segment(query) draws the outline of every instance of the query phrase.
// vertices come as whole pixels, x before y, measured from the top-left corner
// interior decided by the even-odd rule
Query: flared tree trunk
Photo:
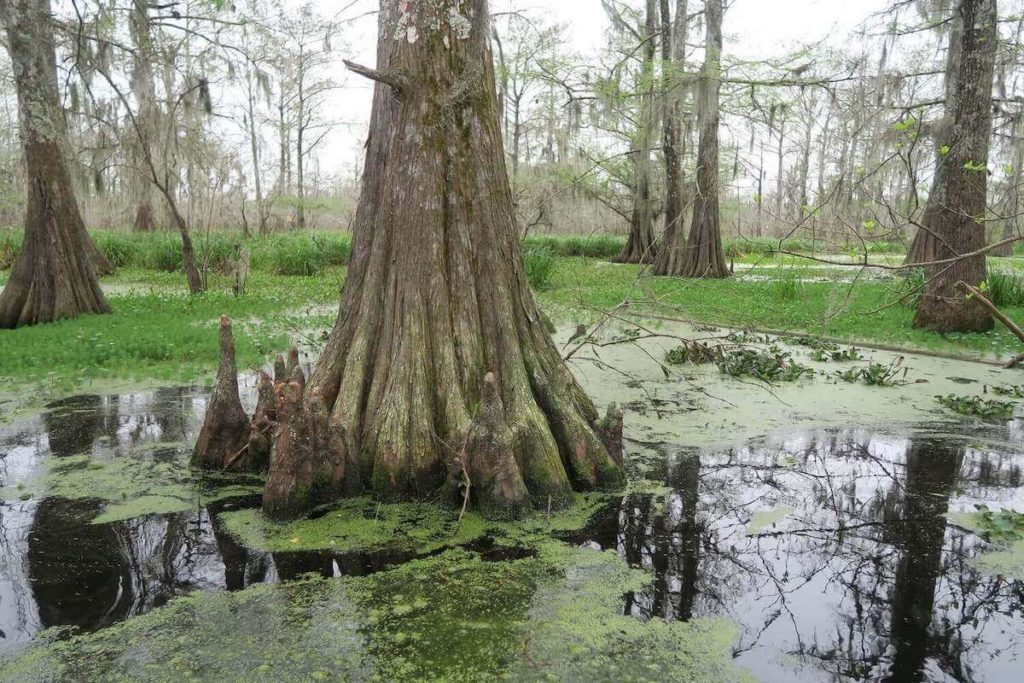
[[[9,280],[0,297],[0,329],[44,323],[88,313],[106,313],[110,311],[99,285],[95,261],[105,261],[87,234],[72,188],[72,182],[66,160],[66,123],[59,102],[51,10],[49,0],[4,0],[0,5],[0,18],[5,26],[14,72],[19,105],[19,122],[28,182],[24,244],[12,268]]]
[[[634,169],[633,188],[633,206],[631,216],[629,237],[625,246],[612,261],[616,263],[653,263],[656,253],[654,226],[655,212],[651,194],[651,148],[655,133],[655,81],[654,77],[658,18],[657,0],[646,0],[645,31],[640,86],[643,90],[640,100],[639,122],[632,156]]]
[[[543,508],[567,503],[574,488],[618,487],[623,481],[622,462],[605,447],[597,411],[573,378],[546,330],[524,274],[498,120],[486,0],[440,0],[430,3],[381,0],[378,68],[350,67],[377,81],[362,191],[354,227],[353,254],[336,325],[305,390],[304,418],[279,417],[293,432],[276,443],[264,498],[264,511],[282,516],[347,491],[370,490],[382,498],[453,496],[468,483],[471,498],[487,510],[514,514],[533,503]],[[287,445],[324,440],[320,414],[327,414],[327,443],[314,464]],[[334,479],[343,462],[344,483]]]
[[[995,323],[989,311],[976,300],[961,293],[956,286],[960,280],[977,287],[988,278],[985,254],[968,257],[961,256],[983,250],[987,243],[986,222],[989,148],[992,126],[992,87],[997,49],[997,0],[962,0],[960,9],[963,31],[959,78],[959,89],[951,137],[936,183],[939,190],[929,201],[925,214],[925,227],[938,243],[937,251],[940,259],[958,259],[954,262],[927,268],[929,278],[914,320],[914,327],[942,332],[988,331]]]
[[[719,196],[719,117],[722,38],[722,0],[705,0],[705,10],[707,31],[705,59],[700,87],[698,110],[699,139],[696,180],[697,186],[690,232],[685,248],[678,245],[683,240],[681,230],[674,235],[675,244],[663,244],[662,252],[655,264],[654,271],[656,275],[663,275],[698,278],[724,278],[730,275],[722,243],[720,223]]]

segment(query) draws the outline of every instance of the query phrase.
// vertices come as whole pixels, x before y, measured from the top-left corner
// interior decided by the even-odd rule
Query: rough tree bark
[[[377,70],[351,65],[354,71],[377,81],[361,198],[354,226],[353,254],[336,325],[309,381],[300,410],[294,395],[286,403],[302,417],[279,416],[284,429],[297,424],[298,436],[277,439],[264,498],[264,511],[279,515],[294,513],[344,490],[371,490],[381,498],[434,497],[441,491],[458,498],[445,482],[458,481],[463,452],[471,438],[498,461],[468,466],[471,496],[482,509],[513,514],[532,503],[542,507],[566,505],[574,488],[618,487],[624,480],[622,464],[601,441],[597,412],[570,373],[545,328],[527,283],[518,242],[498,120],[486,0],[440,0],[430,3],[382,0]],[[310,455],[303,443],[323,443],[327,444]],[[484,378],[493,373],[493,386]]]
[[[664,228],[662,243],[655,262],[655,272],[668,272],[677,267],[684,252],[684,241],[678,236],[684,232],[685,209],[683,194],[682,159],[685,154],[686,142],[682,132],[682,111],[685,100],[684,84],[681,77],[685,61],[685,50],[687,34],[687,0],[677,0],[675,30],[672,24],[669,0],[660,0],[662,31],[663,86],[664,90],[663,149],[666,180]]]
[[[958,6],[949,21],[949,33],[944,78],[945,101],[943,118],[931,128],[936,152],[936,171],[922,221],[923,227],[919,227],[910,245],[905,263],[909,265],[927,263],[940,260],[941,244],[937,235],[931,232],[928,226],[932,217],[929,211],[934,213],[946,202],[941,194],[946,188],[942,182],[942,171],[947,161],[946,156],[943,151],[953,133],[954,121],[957,111],[960,91],[961,65],[964,31],[963,16]]]
[[[242,406],[239,394],[234,342],[230,323],[227,317],[222,317],[220,323],[219,341],[220,345],[220,361],[215,383],[203,424],[193,455],[193,464],[204,469],[221,469],[226,467],[248,446],[251,423]]]
[[[65,156],[67,129],[59,101],[52,19],[49,0],[4,0],[0,5],[0,19],[5,27],[13,66],[19,106],[19,124],[28,181],[24,244],[12,268],[9,280],[0,297],[0,329],[49,322],[88,313],[110,313],[99,285],[95,261],[99,253],[86,231],[73,190]]]
[[[952,263],[930,267],[928,271],[929,278],[914,319],[914,327],[942,332],[991,330],[994,325],[993,317],[983,305],[959,291],[955,285],[960,281],[976,286],[987,279],[986,255],[957,258],[983,249],[986,245],[986,217],[989,149],[992,126],[992,87],[998,39],[996,0],[962,0],[959,10],[963,28],[959,75],[960,86],[948,149],[938,173],[936,196],[930,197],[925,213],[925,228],[938,242],[939,259],[958,259]]]
[[[682,239],[681,231],[675,235],[676,244],[663,246],[663,250],[671,250],[675,255],[657,260],[654,270],[655,274],[699,278],[724,278],[730,275],[721,239],[719,200],[719,108],[721,81],[722,23],[723,8],[722,0],[705,0],[705,18],[707,30],[705,59],[699,91],[698,124],[700,133],[697,163],[697,188],[694,200],[692,222],[688,240],[684,249],[677,246]]]
[[[633,200],[629,238],[623,249],[612,261],[618,263],[652,263],[656,255],[655,237],[653,228],[654,218],[654,206],[651,196],[651,148],[654,137],[655,119],[655,60],[658,32],[658,13],[657,0],[647,0],[646,5],[644,41],[642,47],[643,59],[640,78],[640,87],[644,90],[641,96],[638,128],[632,156],[634,161]]]

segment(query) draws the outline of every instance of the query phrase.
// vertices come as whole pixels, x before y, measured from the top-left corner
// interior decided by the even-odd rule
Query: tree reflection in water
[[[1006,507],[1024,508],[1020,482],[1022,456],[978,449],[945,437],[923,436],[913,441],[850,431],[818,433],[785,442],[767,442],[717,453],[682,453],[669,459],[666,496],[631,495],[577,540],[615,549],[629,564],[649,570],[654,578],[646,590],[625,596],[624,610],[640,618],[690,619],[695,616],[724,615],[742,625],[735,657],[767,680],[888,680],[1018,680],[1014,660],[1024,656],[1024,584],[979,574],[970,563],[983,546],[976,536],[947,523],[948,511],[972,511],[974,501],[1005,501]],[[754,511],[793,510],[767,529],[747,528]]]

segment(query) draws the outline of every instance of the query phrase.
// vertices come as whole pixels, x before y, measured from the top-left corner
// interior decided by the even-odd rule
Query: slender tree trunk
[[[0,5],[0,18],[6,30],[10,55],[13,63],[19,107],[19,124],[28,181],[24,244],[12,267],[10,278],[0,296],[0,329],[44,323],[88,313],[106,313],[110,311],[99,285],[92,255],[99,253],[86,231],[73,190],[65,155],[67,140],[66,122],[59,101],[51,10],[49,0],[4,0]]]
[[[304,74],[300,71],[298,82],[298,101],[296,135],[296,172],[297,194],[297,209],[295,227],[300,230],[306,227],[305,197],[304,138],[306,123],[304,82]],[[300,60],[303,58],[300,53]]]
[[[642,90],[638,128],[633,155],[634,165],[634,195],[629,238],[623,250],[612,260],[617,263],[652,263],[655,257],[654,208],[651,197],[651,148],[654,137],[655,119],[655,63],[657,32],[657,0],[647,0],[643,55],[640,83]]]
[[[998,241],[1008,240],[1020,235],[1019,224],[1022,205],[1021,186],[1024,181],[1024,129],[1024,112],[1015,118],[1011,134],[1011,142],[1014,153],[1014,163],[1012,177],[1008,180],[1012,185],[1008,188],[1006,205],[1004,211],[1005,215],[1002,222],[1002,234]],[[1009,243],[993,250],[992,255],[1000,257],[1008,257],[1013,255],[1014,245]]]
[[[942,332],[990,330],[994,324],[991,314],[977,301],[964,296],[955,286],[960,280],[976,287],[987,279],[986,255],[958,258],[962,255],[983,249],[986,244],[986,219],[989,149],[992,126],[992,87],[998,39],[996,0],[962,0],[960,8],[963,30],[959,75],[960,85],[948,148],[938,172],[935,196],[930,198],[925,213],[925,228],[939,243],[938,254],[941,259],[959,258],[953,263],[928,268],[929,279],[914,320],[914,327]]]
[[[267,235],[267,213],[265,209],[262,182],[261,158],[257,125],[255,120],[256,114],[254,85],[251,67],[247,74],[247,83],[248,93],[247,110],[251,158],[253,166],[253,175],[258,215],[258,234]]]
[[[132,228],[137,232],[151,232],[157,229],[153,198],[153,187],[146,165],[144,146],[159,136],[156,130],[159,114],[152,64],[152,39],[146,0],[133,0],[130,22],[135,44],[131,83],[132,91],[138,106],[137,118],[139,126],[146,138],[141,140],[137,134],[133,136],[131,151],[133,167],[130,173],[131,196],[135,203]]]
[[[285,515],[349,491],[370,489],[382,497],[431,497],[442,491],[461,501],[457,488],[468,480],[470,497],[489,514],[514,514],[533,503],[541,508],[568,503],[573,488],[618,487],[623,481],[622,463],[615,445],[615,419],[604,423],[567,368],[545,329],[525,276],[498,122],[487,0],[439,0],[429,3],[381,0],[377,70],[356,69],[377,81],[362,192],[354,228],[353,254],[336,325],[307,386],[298,419],[287,420],[273,454],[264,499],[266,513]],[[326,445],[308,453],[306,442]]]
[[[660,259],[655,266],[655,274],[700,278],[724,278],[730,275],[721,239],[719,198],[719,113],[721,78],[722,28],[723,0],[705,0],[705,11],[707,32],[705,58],[700,86],[700,97],[698,112],[700,134],[697,164],[697,188],[689,237],[681,259],[674,258]]]
[[[784,116],[779,122],[779,137],[777,154],[778,158],[777,176],[776,183],[775,212],[777,221],[781,221],[783,217],[783,210],[785,194],[785,150],[784,146],[785,142],[786,122]],[[780,106],[780,113],[784,112]]]
[[[669,0],[660,0],[662,27],[662,44],[664,104],[663,125],[663,149],[666,180],[664,230],[661,247],[656,259],[655,272],[673,273],[679,266],[685,252],[685,244],[681,236],[684,232],[685,209],[683,198],[682,158],[685,148],[685,140],[682,136],[682,108],[685,101],[681,76],[684,66],[687,31],[687,0],[677,0],[675,34],[673,34]]]

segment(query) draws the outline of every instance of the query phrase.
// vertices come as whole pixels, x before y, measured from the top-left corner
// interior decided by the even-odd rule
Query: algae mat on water
[[[0,664],[0,681],[175,681],[436,680],[741,681],[751,678],[731,663],[731,647],[735,634],[730,624],[717,620],[642,623],[622,615],[618,604],[623,593],[643,587],[650,577],[623,564],[616,554],[572,547],[556,541],[538,543],[535,556],[507,562],[487,562],[477,553],[455,549],[364,578],[312,579],[281,585],[260,585],[238,593],[199,594],[176,600],[164,608],[97,633],[64,640],[44,640],[16,658]]]
[[[0,490],[0,501],[33,498],[53,497],[73,500],[94,499],[103,502],[103,510],[92,522],[98,524],[125,520],[152,514],[162,514],[187,511],[224,499],[262,493],[262,483],[255,477],[200,473],[192,469],[179,457],[162,460],[141,452],[131,457],[122,457],[107,461],[100,461],[86,455],[74,456],[46,461],[44,473],[35,480]]]
[[[596,512],[620,500],[611,494],[576,494],[574,505],[564,510],[549,513],[535,512],[516,522],[488,521],[471,510],[461,517],[458,510],[427,503],[379,503],[365,497],[340,501],[317,516],[288,522],[271,522],[257,509],[243,509],[219,514],[225,529],[247,548],[271,552],[306,551],[354,552],[399,551],[426,553],[471,542],[489,534],[501,545],[519,545],[547,537],[554,533],[573,531],[583,528]]]

